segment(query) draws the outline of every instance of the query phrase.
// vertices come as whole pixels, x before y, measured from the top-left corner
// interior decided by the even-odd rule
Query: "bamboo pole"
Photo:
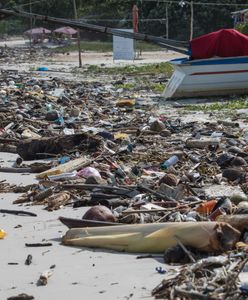
[[[166,39],[169,39],[169,26],[168,11],[168,4],[166,4]]]
[[[83,67],[82,66],[81,51],[80,36],[80,29],[77,29],[77,40],[78,48],[79,64],[79,68]],[[74,0],[72,0],[73,2],[74,15],[74,19],[76,20],[78,19],[77,12],[76,1]]]
[[[194,19],[194,5],[193,0],[192,0],[190,4],[191,10],[191,15],[190,30],[190,40],[194,39],[193,38],[193,33]]]

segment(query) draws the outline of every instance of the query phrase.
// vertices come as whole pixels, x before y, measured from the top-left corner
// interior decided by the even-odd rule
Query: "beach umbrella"
[[[54,31],[55,33],[59,33],[69,35],[73,35],[77,33],[77,32],[78,31],[73,28],[68,26],[66,27],[62,27],[58,28],[55,30]]]
[[[51,31],[45,28],[41,27],[37,28],[35,28],[25,31],[24,34],[29,36],[38,35],[47,34],[51,33]]]

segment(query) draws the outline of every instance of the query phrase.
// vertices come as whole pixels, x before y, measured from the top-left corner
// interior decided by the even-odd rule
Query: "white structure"
[[[125,38],[117,36],[113,36],[113,60],[134,60],[135,58],[134,40],[129,38]],[[132,29],[122,29],[122,31],[130,32],[134,32],[133,31]]]

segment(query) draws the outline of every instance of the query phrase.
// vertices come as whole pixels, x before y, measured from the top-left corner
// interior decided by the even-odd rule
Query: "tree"
[[[101,0],[77,0],[78,14],[80,18],[95,19],[131,19],[131,12],[133,4],[137,4],[139,9],[139,14],[140,18],[165,18],[166,14],[166,3],[150,2],[139,0]],[[233,27],[233,23],[230,12],[244,8],[237,5],[245,2],[242,0],[216,0],[216,5],[212,6],[206,5],[194,5],[194,29],[195,37],[204,34],[223,28],[228,28]],[[186,4],[183,8],[179,4],[180,0],[175,3],[173,2],[168,4],[169,12],[169,18],[170,34],[169,39],[188,40],[190,27],[190,5]],[[71,0],[40,0],[40,2],[32,5],[32,11],[38,13],[57,17],[68,18],[73,18],[73,9]],[[160,36],[165,34],[165,24],[157,22],[142,22],[139,26],[140,31],[146,33]],[[1,0],[1,7],[12,7],[23,4],[28,2],[28,0]],[[100,24],[112,27],[132,27],[132,23],[122,22],[101,22]],[[207,4],[210,0],[199,0],[198,2]],[[22,20],[22,24],[28,25],[28,21]],[[224,6],[217,6],[218,2],[226,5]],[[30,6],[25,6],[24,9],[28,11]],[[235,6],[228,6],[228,4],[235,4]],[[98,22],[92,21],[92,23],[98,24]]]

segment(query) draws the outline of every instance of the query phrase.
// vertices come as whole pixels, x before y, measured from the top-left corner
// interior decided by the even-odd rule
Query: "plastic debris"
[[[7,234],[6,233],[4,230],[0,229],[0,239],[4,239]]]

